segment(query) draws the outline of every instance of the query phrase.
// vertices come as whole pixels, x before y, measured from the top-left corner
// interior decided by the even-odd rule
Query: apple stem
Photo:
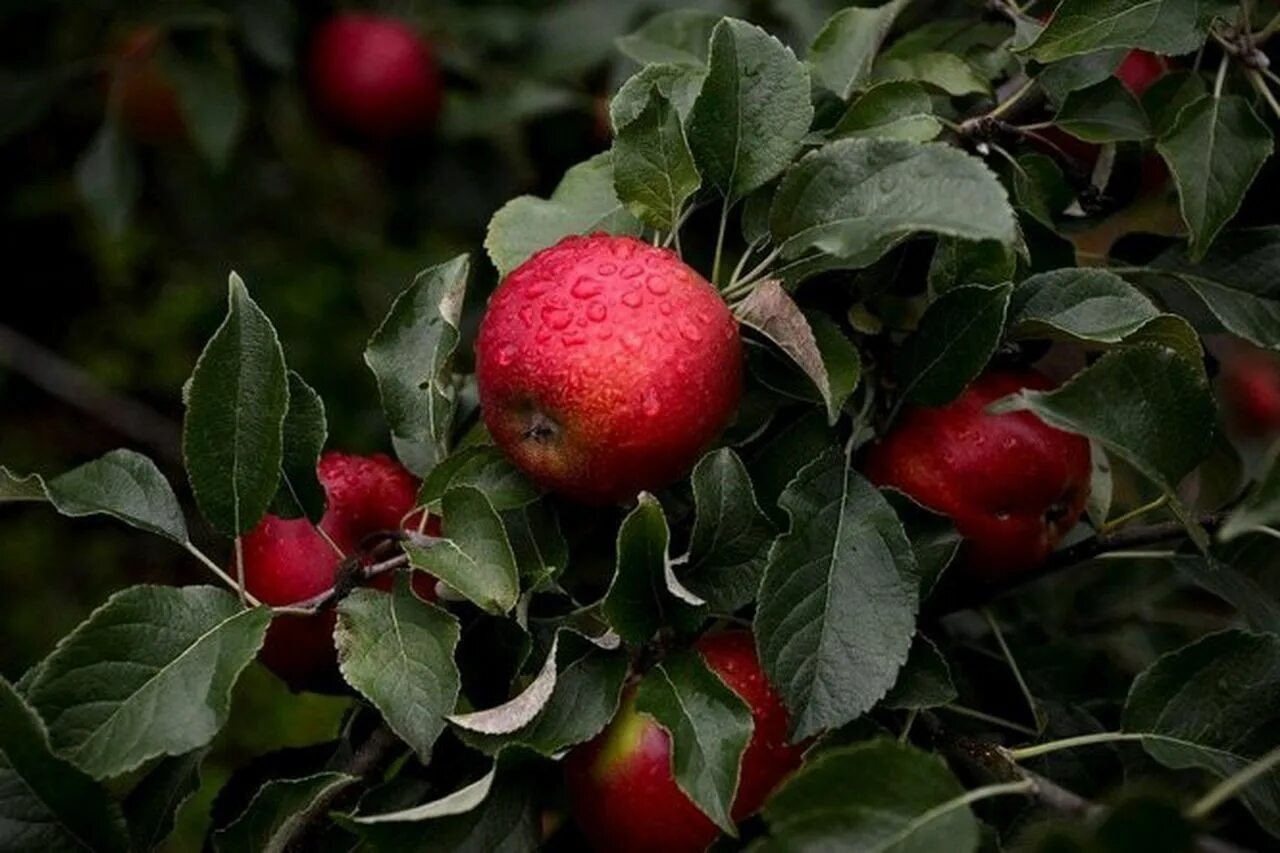
[[[193,543],[189,541],[184,544],[185,549],[213,573],[231,589],[239,591],[244,602],[250,606],[258,606],[262,603],[252,595],[240,584],[205,554]]]
[[[714,286],[719,287],[719,276],[722,258],[724,241],[730,206],[729,197],[726,196],[723,203],[719,224],[713,263],[711,281]]]
[[[988,607],[983,607],[980,611],[991,631],[1010,669],[1036,723],[1037,734],[1043,732],[1045,721],[1040,709],[1024,677],[996,619]]]
[[[1117,518],[1103,523],[1098,533],[1109,534],[1122,527],[1130,521],[1148,513],[1159,509],[1167,504],[1170,496],[1166,493],[1155,500],[1143,505],[1123,514]]]

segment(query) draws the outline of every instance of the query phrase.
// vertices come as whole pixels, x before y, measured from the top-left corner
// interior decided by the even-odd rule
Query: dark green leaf
[[[807,60],[814,78],[843,99],[847,99],[856,88],[869,77],[878,52],[898,16],[910,0],[891,0],[883,5],[873,8],[851,7],[840,10],[828,20],[811,44]]]
[[[326,496],[317,476],[317,465],[327,437],[327,421],[323,402],[317,393],[295,371],[288,371],[289,401],[283,427],[283,440],[281,481],[271,507],[272,513],[285,518],[306,517],[317,524],[325,512]]]
[[[982,372],[998,345],[1002,334],[1012,286],[1006,284],[993,287],[963,286],[948,291],[930,305],[915,333],[903,347],[895,364],[904,399],[926,406],[941,406],[956,398],[973,379]]]
[[[470,266],[468,256],[462,255],[419,273],[410,287],[398,296],[387,315],[366,346],[364,359],[375,376],[396,452],[407,468],[423,477],[447,455],[457,396],[452,383],[452,359],[458,343],[460,320]]]
[[[171,74],[185,124],[197,149],[216,170],[224,167],[244,123],[245,109],[242,87],[235,54],[223,40],[211,37],[184,44],[184,50],[169,57],[166,71]]]
[[[1041,274],[1028,278],[1015,288],[1010,304],[1008,323],[1011,336],[1114,343],[1121,341],[1159,315],[1158,309],[1142,294],[1118,276],[1103,269],[1071,268]]]
[[[506,613],[515,607],[519,594],[519,569],[502,518],[482,492],[472,486],[462,485],[449,488],[442,500],[443,532],[449,538],[425,545],[406,542],[405,549],[414,568],[428,572],[489,613]]]
[[[949,665],[935,644],[922,634],[917,634],[913,640],[907,660],[900,671],[896,682],[881,702],[884,707],[897,710],[930,708],[947,704],[955,700],[958,694],[952,681]]]
[[[936,296],[965,285],[1000,285],[1013,280],[1017,266],[1017,253],[1012,245],[990,240],[974,241],[943,237],[938,240],[931,262],[928,275],[929,287]]]
[[[177,813],[201,785],[200,766],[208,752],[208,747],[185,754],[162,759],[130,792],[122,804],[135,850],[149,851],[161,846],[173,832]]]
[[[688,566],[682,574],[688,587],[706,601],[713,611],[730,614],[755,599],[775,531],[774,526],[758,505],[746,468],[732,449],[722,448],[709,453],[700,460],[691,475],[696,514],[690,541]]]
[[[962,797],[965,791],[940,759],[909,746],[881,739],[829,751],[809,762],[774,794],[764,807],[764,817],[777,844],[766,849],[805,850],[853,850],[881,853],[892,851],[948,851],[952,853],[971,853],[977,849],[979,838],[978,823]]]
[[[702,66],[707,58],[712,31],[722,17],[717,13],[696,9],[678,9],[659,14],[651,18],[635,32],[617,39],[618,49],[625,55],[643,65],[666,63]]]
[[[48,724],[51,741],[59,752],[96,778],[115,777],[154,757],[184,754],[207,745],[227,720],[231,688],[261,646],[271,614],[266,608],[245,609],[230,592],[207,586],[183,587],[136,586],[115,594],[61,642],[40,667],[27,689],[28,700]]]
[[[1041,224],[1049,229],[1055,228],[1055,220],[1075,200],[1075,195],[1068,184],[1061,169],[1053,159],[1047,155],[1033,153],[1019,156],[1013,164],[1013,194],[1019,206],[1024,209]]]
[[[462,449],[444,459],[424,477],[417,499],[419,505],[430,505],[439,502],[450,488],[468,486],[481,491],[496,510],[503,511],[520,508],[536,501],[539,496],[537,489],[517,470],[513,467],[502,452],[492,445],[480,445]]]
[[[941,52],[929,52],[902,58],[886,58],[876,63],[873,79],[879,82],[888,81],[915,81],[939,89],[949,95],[956,97],[975,94],[987,94],[990,90],[990,84],[972,65],[953,53]]]
[[[677,604],[665,582],[671,570],[668,561],[669,529],[660,503],[650,493],[642,492],[638,498],[638,504],[622,522],[617,539],[617,562],[615,575],[603,602],[603,613],[613,630],[628,644],[637,645],[647,642],[666,621],[663,615]]]
[[[671,763],[676,784],[704,814],[726,833],[737,835],[731,809],[737,791],[742,755],[753,733],[752,713],[744,701],[711,671],[697,652],[685,651],[665,658],[640,680],[635,699],[637,711],[650,716],[669,733],[671,742]]]
[[[308,809],[320,799],[357,782],[355,777],[340,772],[323,772],[297,779],[274,779],[268,782],[256,793],[245,812],[233,822],[213,835],[213,849],[219,853],[237,853],[250,850],[265,853],[283,853],[303,828],[308,817]]]
[[[1206,95],[1182,108],[1173,125],[1158,142],[1157,149],[1168,164],[1178,189],[1183,218],[1191,232],[1190,253],[1193,260],[1202,258],[1219,232],[1238,211],[1248,189],[1274,149],[1271,131],[1257,116],[1244,97]]]
[[[1054,124],[1063,131],[1088,142],[1100,143],[1144,140],[1151,136],[1150,123],[1139,101],[1117,77],[1112,76],[1097,84],[1068,94],[1054,119]]]
[[[42,721],[7,680],[0,678],[0,848],[17,851],[125,851],[131,848],[120,809],[94,780],[52,751]]]
[[[615,193],[611,153],[604,152],[568,170],[548,200],[526,195],[509,201],[493,215],[488,227],[484,246],[500,275],[504,276],[535,253],[556,243],[565,236],[601,231],[613,234],[638,234],[643,226],[627,210]]]
[[[0,465],[0,502],[42,502],[48,500],[43,479],[37,474],[19,475]]]
[[[289,0],[234,0],[231,5],[247,48],[260,60],[274,69],[287,70],[293,67],[298,11]]]
[[[1280,523],[1280,457],[1273,456],[1258,483],[1242,503],[1232,509],[1218,534],[1222,541],[1228,541],[1240,535],[1266,527],[1272,527]]]
[[[700,186],[701,180],[675,107],[655,88],[650,90],[647,104],[637,117],[618,128],[613,148],[614,186],[618,197],[634,215],[652,227],[664,231],[670,231],[680,218],[684,205]]]
[[[457,620],[445,611],[414,596],[407,577],[399,576],[391,594],[369,589],[356,589],[339,603],[335,636],[341,671],[346,680],[377,708],[393,731],[413,749],[424,765],[429,761],[432,747],[445,727],[445,716],[453,711],[458,697],[460,678],[452,656],[460,635]]]
[[[610,115],[612,126],[617,129],[635,120],[646,107],[652,91],[656,90],[674,106],[682,122],[686,120],[701,89],[706,70],[700,65],[668,63],[647,66],[624,82],[610,102]]]
[[[1064,0],[1028,52],[1036,60],[1046,62],[1112,47],[1143,48],[1157,53],[1175,55],[1194,51],[1204,40],[1210,23],[1215,16],[1224,13],[1234,5],[1230,0],[1147,0],[1137,3],[1127,0]]]
[[[141,190],[140,168],[135,153],[116,120],[109,118],[96,135],[75,167],[75,183],[80,195],[88,206],[99,227],[112,236],[119,236],[126,228]]]
[[[735,202],[781,173],[799,150],[813,116],[808,70],[785,45],[763,30],[743,21],[725,18],[716,26],[712,37],[707,75],[688,119],[688,141],[704,179],[726,197],[727,203]]]
[[[1178,555],[1166,559],[1181,574],[1236,608],[1249,626],[1256,631],[1280,635],[1280,601],[1242,569],[1221,560],[1199,555]]]
[[[502,513],[502,520],[516,560],[523,589],[535,591],[554,581],[567,567],[569,557],[568,546],[560,527],[559,517],[551,504],[545,501],[539,501],[516,509],[508,510]]]
[[[230,278],[227,316],[203,350],[191,376],[186,395],[187,409],[183,427],[183,451],[195,501],[210,524],[224,535],[237,536],[253,528],[265,514],[278,488],[283,456],[283,430],[289,395],[284,356],[274,326],[251,298],[240,277],[233,273]]]
[[[905,494],[894,489],[882,488],[881,492],[898,515],[914,552],[920,578],[920,596],[922,600],[932,592],[941,576],[957,555],[962,539],[951,520],[945,516],[923,507]]]
[[[914,555],[898,517],[879,492],[849,468],[842,454],[831,450],[802,469],[779,499],[792,520],[790,530],[773,544],[762,584],[754,626],[763,666],[791,712],[796,740],[853,720],[877,703],[893,684],[909,650],[914,629],[919,580]]]
[[[1177,769],[1197,767],[1222,778],[1237,772],[1256,758],[1280,744],[1280,637],[1232,630],[1211,635],[1158,659],[1134,681],[1124,708],[1123,723],[1126,731],[1154,735],[1142,740],[1146,751],[1161,764]],[[1242,790],[1241,800],[1272,835],[1280,835],[1280,772],[1273,768]]]
[[[1049,64],[1034,78],[1055,103],[1060,103],[1072,92],[1092,86],[1111,77],[1128,52],[1125,48],[1110,48],[1065,59]]]
[[[906,81],[892,81],[875,85],[857,97],[829,132],[831,138],[861,137],[926,142],[935,138],[942,130],[942,124],[934,117],[932,103],[927,93],[918,83]],[[853,9],[849,11],[868,11]]]
[[[1142,95],[1142,105],[1151,121],[1154,135],[1158,137],[1164,137],[1176,121],[1178,115],[1184,107],[1206,94],[1207,88],[1203,75],[1192,71],[1170,71],[1156,80]]]

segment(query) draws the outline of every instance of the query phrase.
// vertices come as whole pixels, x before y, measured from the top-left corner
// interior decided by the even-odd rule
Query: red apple
[[[317,471],[327,497],[327,509],[318,526],[332,543],[307,519],[285,519],[269,514],[242,540],[246,590],[265,604],[284,606],[307,600],[333,587],[342,557],[356,552],[362,538],[376,532],[400,529],[416,504],[417,480],[406,470],[386,455],[359,456],[330,451],[322,456]],[[333,636],[335,612],[330,608],[309,616],[278,615],[270,625],[259,659],[295,689],[333,690],[340,687]],[[434,583],[424,574],[414,573],[413,588],[421,596],[434,601]],[[384,573],[371,581],[371,586],[389,590],[393,575]],[[426,532],[438,536],[437,519],[430,518]]]
[[[511,272],[493,295],[479,330],[476,348],[478,389],[484,420],[495,441],[521,470],[546,488],[588,503],[605,503],[633,498],[639,491],[664,486],[684,475],[734,414],[742,389],[742,348],[736,321],[715,289],[672,252],[630,237],[572,236],[536,254]]]
[[[422,133],[433,125],[441,104],[440,73],[431,47],[410,25],[391,17],[355,12],[337,15],[322,24],[312,37],[307,63],[310,94],[319,111],[339,128],[356,137],[378,143],[386,143]]]
[[[141,142],[159,144],[181,141],[186,137],[186,127],[176,89],[160,64],[158,54],[164,40],[164,34],[159,28],[147,26],[134,29],[125,36],[117,52],[113,69],[116,104],[121,120],[132,136]]]
[[[595,850],[628,853],[659,850],[668,853],[697,853],[710,845],[719,835],[719,830],[676,785],[672,771],[669,735],[651,718],[636,711],[633,688],[624,697],[622,707],[607,728],[593,740],[571,751],[565,763],[573,814]],[[770,792],[800,764],[804,746],[788,744],[788,716],[780,698],[768,682],[758,660],[752,636],[743,630],[704,636],[695,645],[710,668],[751,707],[755,730],[743,757],[738,789],[731,812],[738,821],[757,811]]]
[[[1231,352],[1223,361],[1221,385],[1232,422],[1241,432],[1251,436],[1263,437],[1280,433],[1280,363],[1274,355],[1254,349]]]
[[[972,575],[985,580],[995,580],[1033,570],[1040,565],[1082,514],[1089,492],[1092,465],[1088,440],[1052,427],[1026,411],[995,415],[985,411],[990,403],[1024,389],[1047,390],[1054,384],[1033,370],[998,370],[983,375],[952,402],[939,408],[909,407],[886,437],[871,447],[865,460],[865,472],[875,484],[899,489],[923,505],[950,517],[965,540],[963,563]]]

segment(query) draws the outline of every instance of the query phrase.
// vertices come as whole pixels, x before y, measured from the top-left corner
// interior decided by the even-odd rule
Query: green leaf
[[[558,662],[557,657],[560,635],[557,631],[540,670],[519,694],[494,707],[447,716],[448,721],[461,729],[483,735],[506,735],[525,727],[544,709],[555,689],[558,673]]]
[[[899,710],[932,708],[947,704],[957,699],[958,693],[952,681],[949,665],[935,644],[922,634],[916,634],[906,662],[903,666],[894,685],[881,702],[882,707]]]
[[[829,138],[836,139],[854,137],[903,140],[914,142],[926,142],[935,138],[942,130],[942,125],[933,114],[932,102],[923,88],[915,82],[903,81],[891,81],[875,85],[857,97],[831,129]],[[846,11],[869,11],[855,8]]]
[[[778,281],[770,279],[761,282],[735,307],[734,312],[740,322],[764,335],[797,364],[818,390],[825,404],[829,421],[834,423],[845,401],[856,386],[860,375],[860,360],[858,352],[838,328],[829,320],[807,317]],[[821,325],[821,341],[817,333]]]
[[[946,516],[923,507],[904,493],[887,487],[880,490],[900,519],[916,558],[920,580],[920,596],[923,600],[935,589],[937,582],[958,553],[962,540],[952,521]]]
[[[1280,600],[1249,575],[1245,570],[1226,561],[1200,555],[1177,555],[1165,559],[1182,575],[1237,609],[1247,625],[1258,632],[1264,632],[1280,636]]]
[[[764,570],[770,545],[775,535],[775,528],[758,504],[747,470],[735,452],[728,448],[720,448],[705,455],[694,468],[691,478],[696,514],[690,539],[688,564],[682,575],[688,588],[707,602],[713,612],[732,613],[755,599]]]
[[[999,344],[1012,290],[1011,284],[988,287],[974,285],[958,287],[948,291],[932,303],[926,311],[915,334],[903,346],[895,363],[897,376],[904,399],[926,406],[941,406],[956,398],[983,370]]]
[[[134,849],[146,851],[161,847],[173,832],[178,812],[201,785],[200,767],[209,749],[203,748],[182,755],[163,758],[129,793],[122,803]]]
[[[1023,391],[1000,410],[1028,409],[1052,426],[1093,438],[1137,469],[1168,493],[1211,452],[1217,417],[1216,406],[1202,371],[1171,349],[1151,344],[1143,344],[1111,351],[1055,391]]]
[[[665,587],[664,580],[670,570],[668,562],[669,530],[661,504],[650,493],[642,492],[638,497],[638,504],[624,519],[619,529],[616,548],[617,560],[615,575],[603,601],[602,611],[610,626],[627,644],[638,645],[647,642],[668,619],[667,614],[677,604]]]
[[[350,775],[338,772],[321,772],[310,776],[294,779],[273,779],[265,783],[254,796],[245,811],[230,824],[214,833],[212,840],[214,850],[220,853],[234,853],[251,850],[263,853],[284,853],[303,827],[309,815],[308,809],[323,798],[352,785],[358,780]]]
[[[548,501],[540,501],[515,509],[502,512],[502,520],[516,560],[523,590],[539,591],[555,581],[566,568],[569,560],[568,546],[560,527],[559,516]]]
[[[1142,739],[1146,751],[1159,762],[1174,769],[1199,768],[1221,778],[1233,774],[1280,743],[1280,637],[1231,630],[1209,635],[1159,659],[1135,679],[1124,707],[1123,722],[1125,731],[1155,735]],[[1243,789],[1240,798],[1267,831],[1280,837],[1280,773],[1273,769]]]
[[[873,8],[850,7],[836,12],[821,29],[810,46],[807,59],[813,78],[846,101],[854,90],[870,76],[877,53],[899,14],[910,0],[891,0],[883,5]]]
[[[141,192],[141,171],[133,148],[124,135],[117,120],[109,118],[96,135],[75,167],[75,185],[100,228],[113,237],[121,235],[129,223],[133,208]]]
[[[503,520],[482,492],[472,486],[461,485],[450,488],[444,495],[442,502],[443,532],[449,538],[424,545],[409,542],[404,546],[413,567],[430,573],[487,612],[498,614],[509,612],[516,605],[519,595],[519,571]]]
[[[1219,532],[1219,538],[1224,542],[1264,527],[1271,527],[1280,522],[1280,456],[1273,456],[1258,483],[1246,498],[1229,513]]]
[[[790,710],[796,740],[851,721],[869,709],[891,688],[911,646],[918,601],[918,572],[912,548],[893,509],[875,489],[849,467],[840,452],[829,451],[802,469],[783,492],[779,502],[791,518],[791,527],[771,548],[753,625],[763,665]]]
[[[194,145],[215,170],[225,167],[236,140],[243,128],[246,111],[236,56],[224,39],[210,37],[184,44],[184,49],[167,57],[166,70],[172,77],[180,109]]]
[[[876,81],[915,81],[939,89],[949,95],[957,97],[975,94],[986,94],[990,92],[990,84],[976,69],[962,58],[952,53],[940,52],[930,52],[902,58],[886,58],[876,63],[873,76]]]
[[[218,588],[137,586],[115,594],[61,642],[41,666],[28,687],[26,697],[47,723],[53,747],[95,778],[115,777],[159,756],[184,754],[207,745],[227,720],[232,686],[260,648],[271,614],[267,608],[244,609],[234,595]]]
[[[840,259],[850,259],[866,266],[894,244],[912,233],[926,231],[974,240],[991,239],[1010,244],[1016,237],[1014,218],[1004,188],[982,162],[944,143],[917,144],[890,140],[851,139],[835,141],[803,158],[786,173],[774,198],[770,219],[771,233],[788,260],[815,250]]]
[[[556,660],[557,675],[552,692],[546,702],[531,720],[513,731],[500,734],[485,734],[463,729],[458,731],[459,737],[470,746],[492,755],[509,746],[520,746],[547,756],[556,755],[570,746],[587,741],[603,730],[618,708],[620,695],[628,669],[627,654],[621,648],[607,649],[576,634],[562,631],[559,636]]]
[[[400,294],[367,344],[364,357],[377,382],[396,453],[408,469],[423,477],[447,455],[457,399],[452,382],[452,361],[459,337],[459,325],[470,267],[469,257],[461,255],[449,261],[420,272],[410,287]]]
[[[665,63],[690,65],[700,67],[706,63],[712,31],[722,16],[713,12],[695,9],[678,9],[655,15],[633,33],[617,39],[617,47],[626,56],[643,65]]]
[[[647,66],[625,81],[610,102],[610,117],[612,125],[615,129],[634,121],[647,106],[652,91],[656,90],[673,105],[682,122],[686,120],[701,89],[706,71],[701,65],[693,65],[669,63]]]
[[[20,479],[6,472],[17,498],[5,499],[46,499],[63,515],[71,517],[105,514],[134,527],[162,536],[185,546],[189,539],[181,508],[167,480],[151,460],[131,450],[119,449],[46,481],[34,474]]]
[[[1123,48],[1110,48],[1064,59],[1045,66],[1035,77],[1036,81],[1045,91],[1053,102],[1060,104],[1071,93],[1110,79],[1129,51]]]
[[[786,46],[760,28],[740,20],[724,19],[716,27],[712,36],[707,75],[688,118],[688,140],[703,178],[732,204],[781,173],[800,149],[813,117],[808,70]]]
[[[391,594],[369,589],[356,589],[339,603],[335,638],[341,671],[347,682],[376,707],[395,734],[409,745],[424,764],[429,761],[433,745],[445,727],[445,716],[454,710],[461,682],[452,656],[460,635],[458,621],[447,612],[414,596],[407,576],[398,576]]]
[[[539,496],[537,489],[510,463],[502,452],[492,445],[479,445],[458,450],[442,461],[424,478],[418,494],[417,503],[423,506],[438,503],[450,488],[465,486],[471,487],[484,494],[494,508],[500,512],[520,508],[536,501]]]
[[[1013,195],[1019,206],[1048,229],[1056,228],[1055,220],[1075,199],[1075,194],[1067,182],[1061,169],[1053,159],[1046,155],[1033,153],[1019,156],[1013,163],[1012,174]]]
[[[1204,77],[1195,71],[1169,71],[1156,80],[1143,94],[1141,99],[1144,110],[1150,118],[1154,135],[1158,137],[1164,137],[1176,121],[1179,114],[1184,107],[1205,95],[1208,90]]]
[[[317,466],[327,437],[328,429],[323,400],[295,371],[288,371],[289,402],[283,426],[282,468],[280,484],[270,509],[275,515],[287,518],[306,517],[317,524],[325,512],[326,496],[317,474]]]
[[[298,11],[288,0],[235,0],[230,4],[246,48],[265,64],[276,70],[287,71],[293,67],[295,45],[297,41]]]
[[[940,759],[909,746],[881,738],[817,755],[783,785],[764,806],[763,814],[779,849],[836,849],[864,851],[871,853],[943,851],[970,853],[978,848],[980,826],[963,798],[965,791]]]
[[[929,287],[936,296],[965,285],[1000,285],[1013,280],[1017,266],[1017,253],[1012,245],[990,240],[974,241],[943,237],[938,240],[930,265],[928,277]]]
[[[0,678],[0,846],[7,850],[74,851],[127,851],[130,846],[121,812],[105,790],[86,774],[53,752],[42,721],[7,680]]]
[[[600,231],[618,235],[639,234],[643,225],[628,212],[615,193],[611,153],[605,151],[569,169],[548,200],[526,195],[511,200],[496,212],[490,221],[485,240],[485,247],[493,264],[503,277],[535,253],[554,244],[566,236]]]
[[[44,502],[48,499],[43,480],[38,474],[20,475],[0,465],[0,503],[15,502]]]
[[[651,717],[669,733],[671,742],[671,763],[676,784],[704,814],[722,830],[736,837],[736,828],[731,812],[738,785],[742,756],[753,734],[752,712],[743,700],[711,671],[697,652],[685,651],[663,658],[639,683],[635,699],[637,711]]]
[[[1054,124],[1063,131],[1087,142],[1100,143],[1144,140],[1152,135],[1149,121],[1139,101],[1117,77],[1112,76],[1090,87],[1074,91],[1067,95],[1054,119]]]
[[[1071,268],[1039,274],[1026,279],[1015,288],[1010,304],[1008,326],[1012,337],[1118,343],[1161,314],[1150,300],[1118,276],[1103,269]]]
[[[1178,188],[1182,216],[1191,233],[1190,252],[1193,261],[1202,258],[1217,235],[1239,209],[1247,191],[1274,149],[1271,131],[1257,116],[1244,97],[1206,95],[1182,108],[1173,126],[1157,142],[1157,149],[1168,165]]]
[[[230,274],[227,316],[209,341],[198,360],[189,381],[186,396],[187,409],[183,427],[183,451],[194,496],[203,515],[217,531],[235,537],[252,529],[265,514],[276,492],[280,478],[283,455],[283,430],[289,395],[284,356],[275,329],[250,296],[238,274]]]
[[[613,149],[614,185],[618,197],[635,216],[656,229],[669,232],[679,219],[685,204],[700,186],[701,180],[675,107],[654,88],[650,90],[645,108],[631,121],[618,127]]]
[[[1136,3],[1131,0],[1064,0],[1027,53],[1042,63],[1112,47],[1141,48],[1165,55],[1176,55],[1194,51],[1204,41],[1212,18],[1232,8],[1234,4],[1228,0],[1144,0]]]
[[[1228,232],[1215,242],[1214,246],[1200,262],[1192,262],[1182,250],[1173,250],[1157,258],[1152,269],[1138,271],[1135,276],[1142,280],[1152,279],[1171,295],[1187,298],[1208,310],[1220,328],[1263,347],[1280,350],[1280,227],[1268,226]]]

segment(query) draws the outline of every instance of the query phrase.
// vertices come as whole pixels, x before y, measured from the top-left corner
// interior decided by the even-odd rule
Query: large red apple
[[[1245,434],[1260,437],[1280,433],[1280,360],[1264,351],[1251,349],[1232,352],[1224,358],[1221,379],[1222,388],[1232,422]]]
[[[150,144],[162,144],[180,141],[186,137],[186,127],[176,89],[160,63],[158,55],[164,40],[164,33],[156,27],[140,27],[127,33],[117,51],[113,71],[113,87],[120,119],[135,139]]]
[[[363,538],[375,532],[399,529],[416,504],[417,481],[410,473],[386,455],[359,456],[330,451],[322,456],[317,471],[327,498],[327,509],[319,525],[325,536],[307,519],[286,519],[268,514],[242,541],[246,590],[264,603],[277,606],[291,605],[319,595],[334,586],[338,566],[344,556],[354,553]],[[330,607],[312,616],[278,615],[270,625],[259,659],[295,689],[335,690],[339,685],[333,636],[335,613]],[[425,574],[414,573],[413,588],[422,597],[434,600],[434,585]],[[389,590],[393,575],[384,573],[373,580],[371,585]],[[428,523],[428,533],[439,534],[434,517]]]
[[[1085,438],[1053,428],[1026,411],[995,415],[985,410],[993,402],[1023,389],[1048,390],[1054,383],[1033,370],[1006,371],[988,371],[966,389],[957,400],[939,408],[909,407],[888,435],[870,448],[865,461],[865,473],[878,485],[895,487],[925,506],[950,517],[965,540],[964,563],[973,576],[992,581],[1038,567],[1081,516],[1088,496],[1091,476],[1090,446]]]
[[[719,830],[676,785],[672,770],[669,734],[653,720],[635,710],[634,691],[629,691],[612,723],[595,739],[571,751],[565,763],[574,817],[596,850],[623,853],[658,851],[665,853],[699,853],[719,836]],[[739,786],[731,812],[738,821],[757,811],[770,792],[801,763],[803,746],[787,744],[788,716],[780,698],[768,682],[756,656],[753,637],[745,631],[733,631],[701,637],[695,645],[711,669],[750,706],[755,731],[742,758]]]
[[[395,18],[355,12],[336,15],[318,28],[311,39],[307,64],[311,97],[322,114],[341,129],[358,138],[383,143],[414,136],[428,129],[434,122],[441,104],[440,73],[431,47],[412,27]]]
[[[742,392],[742,349],[736,321],[715,289],[671,252],[632,238],[598,235],[569,237],[538,253],[510,273],[495,292],[481,324],[476,347],[478,388],[484,420],[495,441],[519,468],[544,487],[585,502],[602,503],[630,499],[640,491],[664,486],[684,475],[731,418]]]

